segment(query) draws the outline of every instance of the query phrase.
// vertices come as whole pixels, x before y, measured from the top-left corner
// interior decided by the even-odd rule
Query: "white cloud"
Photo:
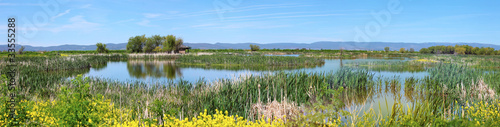
[[[144,13],[143,15],[147,18],[155,18],[163,15],[164,14],[154,13]]]
[[[261,10],[279,8],[295,8],[302,7],[311,6],[313,5],[309,5],[291,4],[270,4],[266,5],[256,5],[252,6],[240,7],[235,8],[230,11],[231,13],[240,12],[244,12],[257,10]],[[183,13],[177,12],[174,13],[168,12],[172,15],[168,15],[170,16],[164,18],[163,20],[173,19],[181,17],[181,18],[194,17],[208,15],[217,15],[219,12],[215,9],[211,9],[213,10],[209,10],[194,12]]]
[[[70,31],[74,31],[72,30],[81,31],[94,31],[100,29],[99,26],[101,26],[101,24],[89,22],[86,20],[85,20],[83,16],[80,15],[76,16],[75,16],[69,19],[70,24],[63,25],[59,27],[55,27],[48,30],[53,32]]]
[[[196,28],[206,28],[225,29],[238,29],[242,28],[259,29],[264,29],[277,28],[290,27],[293,25],[281,24],[276,24],[265,22],[240,22],[236,23],[211,23],[196,25],[191,26],[191,27]]]
[[[152,25],[148,24],[151,22],[149,20],[145,19],[141,20],[143,21],[137,22],[138,25],[150,27],[154,25]]]
[[[64,15],[68,14],[71,10],[72,9],[69,9],[64,12],[60,13],[57,15],[52,17],[51,20],[53,20]]]

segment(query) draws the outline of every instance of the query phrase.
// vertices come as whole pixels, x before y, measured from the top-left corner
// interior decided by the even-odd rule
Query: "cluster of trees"
[[[484,47],[478,48],[480,47],[474,47],[467,45],[456,45],[454,46],[433,46],[426,48],[424,48],[420,49],[420,53],[428,54],[432,53],[433,54],[465,54],[484,55],[500,55],[500,50],[495,51],[495,49],[490,47]]]
[[[415,52],[414,48],[411,48],[408,50],[404,48],[400,48],[399,52],[402,53],[414,53]],[[385,47],[384,50],[385,52],[389,52],[390,50],[390,48],[389,47]]]
[[[414,48],[410,48],[409,50],[405,50],[405,48],[400,48],[399,52],[402,53],[414,53],[415,52]]]
[[[183,43],[183,39],[179,37],[177,37],[173,35],[162,36],[158,35],[154,35],[150,37],[145,37],[145,35],[139,35],[141,36],[130,37],[128,43],[126,47],[127,51],[131,53],[138,53],[145,52],[143,53],[161,52],[170,52],[175,51],[173,52],[178,52],[180,47]]]
[[[260,47],[257,45],[250,44],[251,51],[256,51],[260,50]]]
[[[106,48],[106,44],[100,43],[98,43],[96,44],[97,48],[98,49],[96,49],[98,53],[107,53],[110,51]]]

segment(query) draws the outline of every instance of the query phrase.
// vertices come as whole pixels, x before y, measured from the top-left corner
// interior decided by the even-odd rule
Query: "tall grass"
[[[422,62],[412,61],[365,61],[361,62],[349,62],[343,65],[350,67],[365,69],[371,70],[374,71],[381,71],[400,72],[422,72],[426,71],[427,68],[430,68],[436,65],[437,63]]]
[[[154,83],[132,82],[120,82],[97,78],[87,78],[80,81],[84,84],[89,84],[90,94],[95,95],[102,95],[107,99],[111,99],[116,105],[132,109],[136,115],[145,118],[151,118],[168,114],[182,118],[192,117],[206,109],[210,113],[214,113],[216,109],[230,112],[234,115],[244,116],[253,119],[256,117],[250,117],[250,113],[251,105],[260,102],[283,101],[287,100],[301,105],[307,103],[316,98],[318,94],[326,94],[332,88],[345,87],[337,83],[356,84],[344,86],[348,88],[363,88],[368,87],[371,83],[371,75],[363,71],[357,71],[350,69],[343,69],[336,72],[313,73],[299,72],[278,72],[270,74],[253,75],[241,76],[235,79],[222,79],[212,82],[208,82],[204,80],[200,80],[196,82],[189,82],[182,80],[176,82],[172,81]],[[66,87],[70,90],[75,87],[74,82],[63,81],[59,83],[51,85],[31,87],[37,89],[33,90],[23,89],[22,96],[29,100],[48,99],[55,98],[61,87]]]
[[[198,56],[192,55],[183,56],[175,61],[181,64],[192,65],[206,65],[210,66],[215,65],[230,65],[251,66],[305,66],[309,66],[318,65],[324,63],[324,60],[315,58],[299,57],[294,57],[272,56],[246,55],[230,55],[217,54],[213,55],[202,55]]]
[[[453,64],[440,64],[434,68],[428,69],[429,75],[424,78],[423,82],[425,82],[424,86],[423,87],[432,91],[446,89],[457,89],[457,84],[465,84],[465,88],[468,89],[470,88],[470,84],[474,82],[474,81],[478,81],[480,76],[483,74],[483,71],[467,67],[468,66]]]

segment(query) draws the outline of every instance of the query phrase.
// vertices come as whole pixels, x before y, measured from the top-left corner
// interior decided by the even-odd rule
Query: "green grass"
[[[200,56],[189,55],[183,56],[178,59],[176,59],[176,63],[183,65],[195,65],[218,66],[230,65],[234,66],[270,66],[274,67],[281,66],[314,66],[319,65],[324,63],[324,60],[316,58],[300,57],[276,56],[271,56],[249,55],[231,55],[216,54],[212,55],[198,55]]]
[[[435,63],[425,63],[421,62],[405,61],[364,61],[362,62],[348,62],[343,65],[346,66],[355,68],[366,69],[374,71],[381,71],[400,72],[423,72],[427,70],[425,69],[432,67],[436,65]]]

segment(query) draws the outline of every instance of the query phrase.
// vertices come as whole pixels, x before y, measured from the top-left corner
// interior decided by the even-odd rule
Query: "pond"
[[[213,81],[222,78],[234,78],[240,75],[258,75],[264,73],[272,73],[278,71],[292,72],[296,71],[315,72],[335,72],[340,69],[347,63],[385,61],[405,61],[410,60],[407,58],[370,58],[366,59],[326,59],[324,64],[312,67],[283,70],[265,70],[239,69],[229,69],[193,67],[176,65],[174,61],[145,61],[141,60],[137,61],[111,61],[106,64],[92,67],[84,76],[100,77],[113,80],[124,81],[160,82],[163,82],[173,80],[186,80],[190,82],[195,82],[203,78],[204,80]],[[403,88],[394,90],[373,90],[377,92],[357,91],[344,91],[345,95],[343,101],[345,105],[344,109],[350,111],[354,110],[361,111],[365,111],[371,108],[376,109],[381,109],[381,114],[385,115],[392,110],[386,107],[391,107],[399,98],[404,105],[412,105],[412,102],[417,99],[421,99],[420,95],[404,91],[404,79],[408,77],[422,78],[428,75],[428,73],[424,71],[420,72],[398,71],[372,71],[375,77],[391,78],[396,77],[400,82]],[[348,119],[343,119],[344,121]]]
[[[123,61],[113,62],[111,61],[106,64],[93,67],[90,70],[85,76],[98,77],[121,81],[134,81],[155,82],[159,82],[171,80],[178,80],[182,79],[191,82],[195,82],[203,78],[208,81],[213,81],[222,78],[233,78],[242,75],[250,75],[248,74],[257,75],[263,73],[272,73],[280,70],[275,70],[271,71],[267,70],[237,69],[231,69],[207,68],[183,66],[176,65],[173,61]],[[288,72],[298,71],[313,72],[328,72],[332,71],[334,72],[340,69],[345,63],[352,62],[375,61],[404,61],[409,59],[401,59],[326,59],[324,64],[312,67],[282,70]],[[399,76],[403,79],[411,76],[420,78],[426,76],[427,72],[397,72],[382,71],[378,72],[374,72],[376,77],[379,76],[388,77]]]

